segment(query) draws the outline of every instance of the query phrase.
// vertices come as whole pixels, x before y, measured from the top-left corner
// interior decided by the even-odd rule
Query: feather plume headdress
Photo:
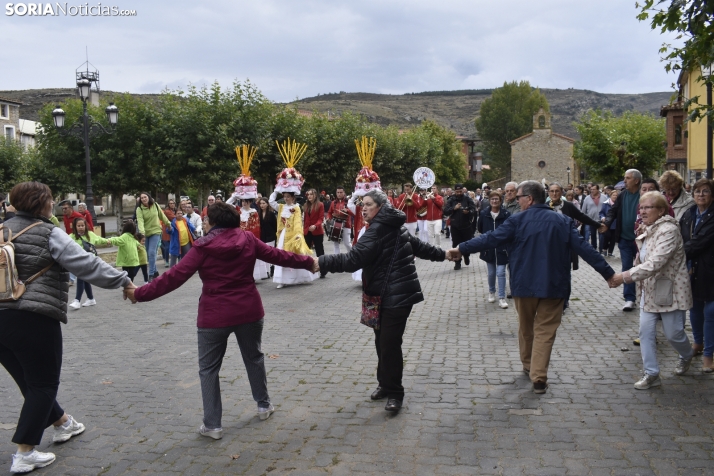
[[[372,137],[368,138],[364,135],[360,141],[355,139],[355,143],[360,162],[362,166],[357,176],[354,194],[358,196],[363,196],[371,190],[377,189],[381,189],[380,179],[377,173],[372,170],[373,160],[376,148],[376,139]]]
[[[241,175],[234,181],[235,191],[233,196],[238,199],[253,199],[257,198],[257,182],[250,175],[250,167],[256,152],[258,148],[248,145],[237,146],[235,149],[239,166],[241,170]]]
[[[286,166],[277,176],[277,181],[275,190],[279,192],[291,192],[299,195],[304,181],[303,177],[295,168],[295,166],[303,156],[307,149],[307,144],[298,143],[294,140],[288,139],[281,144],[276,141],[276,144]]]

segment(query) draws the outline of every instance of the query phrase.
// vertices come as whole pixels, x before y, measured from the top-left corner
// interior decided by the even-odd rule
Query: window
[[[539,124],[539,128],[545,128],[546,123],[545,118],[544,116],[539,116],[538,122]]]
[[[15,138],[15,128],[12,126],[5,126],[4,131],[6,140],[14,140]]]
[[[9,106],[6,104],[0,104],[0,118],[9,118]]]
[[[683,120],[682,116],[673,116],[674,132],[674,142],[675,146],[678,145],[682,145],[683,136],[682,132],[683,126]]]

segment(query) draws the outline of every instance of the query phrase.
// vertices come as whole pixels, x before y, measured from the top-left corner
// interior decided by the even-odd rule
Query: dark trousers
[[[142,264],[144,265],[140,265],[139,268],[143,274],[144,282],[147,283],[149,279],[148,276],[148,265],[146,264]]]
[[[470,227],[463,229],[457,229],[452,226],[451,233],[452,245],[454,249],[460,244],[469,240],[474,237]],[[461,259],[456,262],[461,263]]]
[[[404,389],[402,385],[403,365],[402,339],[409,314],[412,310],[412,306],[385,309],[381,310],[381,322],[379,330],[374,330],[375,336],[375,343],[378,359],[377,375],[378,385],[387,392],[389,398],[404,400]]]
[[[599,251],[606,251],[610,254],[614,253],[614,248],[616,243],[614,239],[614,230],[609,230],[604,233],[600,235],[600,247]]]
[[[82,280],[78,278],[76,284],[76,292],[75,299],[80,301],[84,291],[86,291],[87,297],[89,299],[93,299],[93,293],[91,284]]]
[[[306,245],[311,248],[314,245],[315,252],[317,257],[324,256],[324,244],[323,246],[324,235],[314,235],[309,230],[305,236]]]
[[[171,241],[167,240],[166,241],[162,240],[161,243],[161,248],[162,256],[166,265],[169,261],[169,252],[170,242]]]
[[[56,400],[59,385],[62,360],[62,335],[59,321],[33,312],[4,309],[0,311],[0,362],[16,382],[25,400],[20,415],[16,430],[12,439],[12,443],[36,446],[40,444],[44,430],[62,417],[65,413]]]
[[[255,322],[222,328],[198,328],[199,373],[201,385],[204,413],[204,426],[212,429],[222,427],[222,407],[219,374],[227,347],[228,340],[231,334],[235,334],[247,373],[253,396],[259,407],[267,408],[271,405],[267,387],[267,377],[264,360],[264,355],[261,350],[262,332],[264,323],[262,319]]]
[[[139,270],[139,266],[134,266],[136,267],[122,267],[122,270],[127,272],[129,277],[132,282],[134,278],[137,274]]]

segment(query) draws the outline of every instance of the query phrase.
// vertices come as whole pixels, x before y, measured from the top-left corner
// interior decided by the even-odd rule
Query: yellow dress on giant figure
[[[277,226],[277,238],[285,228],[284,245],[284,250],[302,255],[311,255],[310,250],[305,241],[300,207],[297,205],[288,206],[280,203],[278,211],[279,220]],[[285,218],[283,217],[289,213],[289,217]]]

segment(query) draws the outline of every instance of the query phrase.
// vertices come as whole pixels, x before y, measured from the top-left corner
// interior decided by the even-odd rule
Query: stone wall
[[[568,178],[567,167],[571,167],[570,182],[577,184],[579,180],[579,172],[573,159],[573,141],[553,134],[551,129],[535,129],[531,135],[513,143],[511,147],[511,176],[513,181],[520,182],[526,180],[535,180],[540,181],[544,178],[547,183],[556,181],[565,186]]]

